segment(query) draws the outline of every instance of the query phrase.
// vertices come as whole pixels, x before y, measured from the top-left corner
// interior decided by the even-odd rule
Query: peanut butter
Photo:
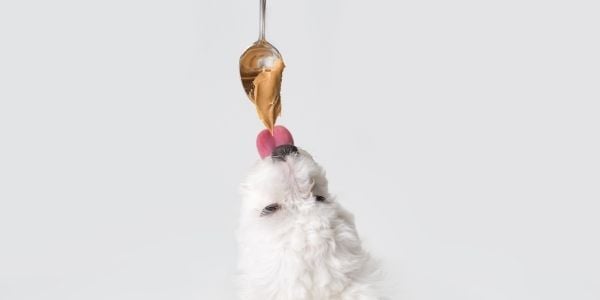
[[[256,107],[259,118],[268,129],[272,132],[274,126],[277,118],[281,112],[281,99],[280,95],[282,76],[283,70],[285,66],[281,59],[276,59],[269,69],[265,68],[254,78],[253,83],[254,88],[250,92],[248,96],[252,100]]]

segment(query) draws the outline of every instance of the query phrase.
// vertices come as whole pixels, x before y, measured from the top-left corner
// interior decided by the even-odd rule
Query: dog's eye
[[[315,198],[316,201],[320,202],[324,202],[326,199],[324,196],[316,195]]]
[[[275,212],[279,209],[280,209],[280,205],[276,203],[266,206],[263,210],[262,209],[261,216],[265,216],[271,214]]]

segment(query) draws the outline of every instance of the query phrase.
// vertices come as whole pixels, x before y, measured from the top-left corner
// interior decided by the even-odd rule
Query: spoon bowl
[[[284,61],[279,51],[271,44],[263,39],[256,41],[256,42],[244,51],[240,58],[239,65],[242,84],[246,94],[252,100],[252,98],[254,87],[253,80],[263,71],[273,69],[275,61],[279,60]]]

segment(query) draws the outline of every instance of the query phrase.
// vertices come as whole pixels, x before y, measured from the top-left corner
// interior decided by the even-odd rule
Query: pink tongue
[[[258,134],[256,143],[260,157],[264,158],[270,155],[274,149],[278,146],[288,144],[294,144],[293,138],[290,132],[284,127],[279,125],[274,127],[273,131],[273,135],[266,129],[262,131]]]

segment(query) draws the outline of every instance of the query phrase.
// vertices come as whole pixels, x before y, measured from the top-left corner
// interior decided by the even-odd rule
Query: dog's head
[[[301,219],[312,219],[317,216],[326,217],[327,212],[331,210],[334,203],[329,194],[327,181],[324,171],[313,159],[309,153],[290,144],[277,146],[271,154],[258,162],[253,168],[242,187],[243,200],[242,207],[242,215],[243,221],[262,227],[271,228],[275,230],[286,226]]]

